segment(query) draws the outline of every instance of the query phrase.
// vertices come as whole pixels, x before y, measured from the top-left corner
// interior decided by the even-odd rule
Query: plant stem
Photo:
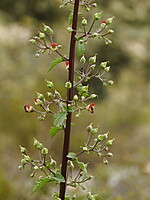
[[[67,106],[69,102],[72,101],[73,97],[73,90],[74,72],[74,68],[75,54],[76,40],[75,35],[76,37],[77,22],[78,18],[79,0],[75,0],[73,18],[72,29],[76,31],[72,31],[71,36],[70,46],[69,59],[69,73],[68,82],[69,80],[72,84],[72,89],[71,87],[68,91],[67,98]],[[62,175],[65,179],[65,183],[60,182],[60,189],[59,198],[62,200],[64,200],[65,196],[67,181],[66,179],[67,175],[67,163],[68,159],[67,156],[69,152],[70,137],[71,129],[71,125],[72,113],[70,112],[68,112],[66,123],[66,127],[64,133],[64,140],[62,158],[62,162],[61,173]]]

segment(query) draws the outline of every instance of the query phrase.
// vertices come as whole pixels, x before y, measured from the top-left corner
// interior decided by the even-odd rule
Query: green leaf
[[[52,137],[58,132],[64,128],[61,126],[57,126],[59,127],[52,127],[50,128],[50,132],[49,132]]]
[[[61,182],[63,182],[64,184],[65,180],[64,178],[60,173],[59,175],[58,173],[54,175],[53,179],[60,183]]]
[[[46,177],[44,178],[40,178],[40,179],[36,181],[35,185],[33,187],[32,194],[33,194],[37,191],[43,186],[47,183],[53,181],[53,178]]]
[[[64,120],[68,117],[65,116],[67,116],[67,112],[59,112],[55,114],[54,117],[54,126],[57,127],[58,127],[63,124]]]
[[[84,54],[85,50],[85,45],[86,47],[85,43],[80,43],[78,40],[77,47],[77,54],[78,56],[82,56]]]
[[[87,165],[82,162],[77,162],[77,163],[81,170],[85,170],[87,166]]]
[[[71,152],[66,156],[71,159],[76,159],[77,157],[76,158],[76,153]]]
[[[48,70],[48,72],[52,70],[53,68],[54,67],[61,62],[65,61],[65,58],[61,57],[62,58],[54,58],[54,60],[52,61]]]
[[[71,9],[71,11],[68,18],[69,22],[69,26],[70,25],[72,24],[73,16],[73,11]]]

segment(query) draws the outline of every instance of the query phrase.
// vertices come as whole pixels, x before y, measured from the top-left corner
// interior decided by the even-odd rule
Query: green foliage
[[[62,57],[60,58],[55,58],[54,61],[52,61],[48,70],[49,72],[58,64],[66,60]]]
[[[50,130],[50,132],[49,132],[52,137],[58,132],[64,128],[61,126],[57,127],[56,125],[55,127],[51,127]]]
[[[32,195],[33,194],[36,192],[47,183],[53,181],[53,178],[45,177],[46,178],[42,177],[38,180],[37,180],[33,187]]]
[[[54,126],[57,127],[61,126],[66,118],[67,118],[67,112],[59,112],[55,114],[54,117]]]

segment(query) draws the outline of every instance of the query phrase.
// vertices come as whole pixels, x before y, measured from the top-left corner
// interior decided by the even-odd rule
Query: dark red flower
[[[88,105],[87,109],[92,113],[94,113],[95,103],[90,103],[92,104]]]
[[[57,43],[52,43],[51,45],[50,43],[51,50],[57,50],[58,46],[57,48]]]
[[[66,68],[67,70],[69,67],[69,61],[67,61],[65,62]]]
[[[25,112],[29,112],[27,113],[33,112],[33,107],[28,104],[25,104],[24,107]]]
[[[106,24],[106,20],[104,20],[101,22]]]

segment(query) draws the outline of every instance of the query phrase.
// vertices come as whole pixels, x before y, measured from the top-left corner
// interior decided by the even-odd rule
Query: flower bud
[[[57,46],[59,50],[60,49],[62,48],[62,45],[59,45]]]
[[[95,13],[94,18],[95,20],[99,20],[101,18],[102,14],[102,12],[98,12],[100,13]]]
[[[25,104],[24,108],[25,112],[30,113],[34,111],[34,108],[28,104]]]
[[[93,128],[91,132],[93,135],[97,133],[98,132],[98,128]]]
[[[103,81],[103,86],[107,87],[105,86],[107,86],[107,82]]]
[[[25,159],[21,159],[21,164],[25,165],[27,162]]]
[[[38,170],[38,166],[34,166],[34,170]]]
[[[43,100],[44,99],[44,95],[40,93],[37,92],[37,97],[38,99]]]
[[[44,30],[47,34],[52,35],[54,34],[54,31],[48,26],[44,24],[43,23],[44,29]]]
[[[110,80],[108,81],[109,85],[113,85],[114,81],[112,80]]]
[[[82,44],[84,43],[84,40],[79,40],[79,43]]]
[[[49,154],[48,153],[48,149],[47,148],[43,148],[41,152],[43,155]]]
[[[97,95],[95,94],[91,94],[90,98],[92,98],[92,99],[97,97]]]
[[[108,62],[107,61],[105,62],[101,62],[100,67],[100,68],[105,69],[107,65]]]
[[[73,100],[77,101],[79,99],[77,95],[74,95]]]
[[[24,159],[26,162],[30,162],[31,160],[31,159],[28,155],[24,155]]]
[[[95,69],[96,65],[94,64],[90,66],[90,69],[93,70]]]
[[[98,141],[103,141],[105,139],[105,135],[101,135],[101,134],[97,136]]]
[[[54,86],[53,82],[45,80],[47,81],[47,87],[49,88],[53,88]]]
[[[108,158],[109,157],[113,157],[113,155],[110,151],[109,153],[107,153]]]
[[[91,64],[95,64],[96,62],[96,55],[94,56],[89,58],[89,63]]]
[[[95,32],[95,33],[92,34],[93,39],[94,38],[98,36],[99,34]]]
[[[20,169],[18,170],[21,170],[25,168],[23,167],[25,166],[21,165],[17,167]]]
[[[40,39],[44,39],[45,38],[45,34],[41,32],[39,32],[39,35]]]
[[[81,148],[84,150],[82,151],[87,151],[89,149],[86,147]]]
[[[34,172],[30,174],[30,176],[32,179],[35,175],[35,172]]]
[[[97,7],[97,3],[93,3],[92,6],[93,7]]]
[[[105,158],[103,158],[103,162],[104,164],[108,164],[109,163],[107,159]]]
[[[71,27],[68,27],[67,30],[70,34],[73,30]]]
[[[90,132],[93,130],[92,124],[91,123],[88,127],[87,125],[87,131]]]
[[[108,31],[109,34],[113,34],[114,32],[114,30],[110,29]]]
[[[50,98],[52,98],[53,94],[51,92],[47,92],[47,96]]]
[[[82,20],[82,25],[85,26],[87,25],[87,21],[84,17]]]
[[[112,41],[110,40],[105,40],[105,44],[107,45],[112,44]]]
[[[34,101],[35,105],[38,105],[36,106],[41,105],[44,103],[39,99],[37,98],[34,98]]]
[[[43,121],[45,118],[45,116],[39,116],[38,119],[39,121]]]
[[[26,148],[23,147],[19,145],[21,153],[24,154],[28,153],[27,152]]]
[[[80,60],[81,65],[82,64],[85,64],[86,60],[85,56],[83,55]]]
[[[55,167],[57,163],[56,162],[55,160],[51,158],[51,160],[50,165]]]
[[[80,117],[80,114],[79,113],[75,115],[77,119],[78,118]]]
[[[110,65],[108,68],[107,66],[104,70],[105,72],[109,72],[110,68]]]
[[[34,39],[30,39],[29,42],[32,42],[30,43],[35,44],[36,42],[36,40]]]
[[[40,54],[37,52],[35,55],[36,58],[39,58]]]
[[[111,146],[113,143],[114,139],[110,139],[112,140],[108,140],[106,143],[107,146]]]
[[[42,143],[41,143],[37,140],[34,138],[34,142],[33,145],[40,150],[42,150],[44,148]]]
[[[69,81],[65,83],[65,88],[70,89],[72,87],[72,83]]]
[[[111,24],[113,20],[115,17],[114,16],[112,17],[107,19],[106,21],[106,25],[107,25]]]

